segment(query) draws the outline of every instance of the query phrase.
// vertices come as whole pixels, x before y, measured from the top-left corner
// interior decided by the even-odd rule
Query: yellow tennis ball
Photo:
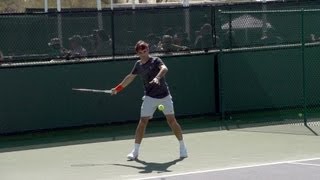
[[[158,109],[159,111],[163,111],[165,109],[164,105],[160,104],[159,106],[158,104]]]

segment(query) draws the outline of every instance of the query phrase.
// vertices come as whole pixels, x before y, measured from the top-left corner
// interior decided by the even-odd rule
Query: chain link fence
[[[299,31],[297,19],[299,15],[291,13],[290,17],[282,17],[283,13],[268,14],[268,18],[262,13],[243,14],[239,16],[232,14],[224,15],[220,17],[219,10],[226,11],[261,9],[278,9],[282,3],[263,3],[217,4],[211,3],[184,7],[180,5],[168,6],[140,7],[136,9],[125,7],[113,9],[103,8],[99,11],[95,8],[85,8],[69,9],[64,7],[74,7],[64,0],[61,12],[49,8],[46,14],[43,9],[32,8],[26,9],[26,13],[6,13],[0,15],[0,22],[3,26],[0,31],[0,49],[4,56],[4,60],[9,62],[16,61],[39,61],[55,59],[78,59],[102,56],[112,58],[119,56],[126,57],[135,55],[133,47],[138,40],[144,40],[150,43],[152,53],[170,53],[187,54],[193,51],[205,52],[214,51],[220,48],[236,48],[299,43]],[[287,3],[290,8],[296,8],[301,4],[293,3]],[[316,7],[314,3],[306,3],[305,7]],[[317,34],[309,34],[309,40],[316,38]],[[310,26],[305,30],[311,32],[314,26]],[[37,7],[35,2],[28,1],[30,5]],[[53,6],[53,1],[48,1],[48,7]],[[286,33],[288,27],[292,33]]]
[[[135,43],[139,40],[143,40],[149,43],[151,52],[156,53],[189,53],[193,50],[207,51],[216,48],[216,42],[213,25],[215,12],[213,6],[207,6],[203,7],[195,7],[185,8],[181,7],[171,8],[128,10],[101,11],[69,12],[65,12],[14,14],[4,14],[0,16],[0,24],[6,25],[0,31],[0,45],[6,61],[39,61],[55,59],[63,59],[99,57],[131,56],[135,54],[134,49]]]
[[[273,124],[281,125],[285,124],[286,126],[276,130],[291,132],[294,130],[302,134],[309,133],[318,135],[320,131],[320,115],[319,111],[320,103],[319,88],[318,84],[320,75],[317,69],[320,67],[318,63],[320,43],[318,32],[320,25],[316,20],[320,17],[320,9],[298,9],[294,10],[276,10],[254,11],[220,11],[221,23],[220,36],[227,34],[221,43],[221,52],[219,62],[221,105],[221,109],[227,124],[231,124],[236,123],[240,124],[252,120],[257,124]],[[298,127],[302,127],[298,131]]]

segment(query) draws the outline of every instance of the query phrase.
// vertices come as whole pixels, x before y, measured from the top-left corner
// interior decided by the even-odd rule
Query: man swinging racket
[[[149,120],[153,117],[154,112],[159,105],[164,105],[163,112],[166,118],[168,124],[172,130],[179,141],[180,147],[180,158],[184,158],[188,157],[186,147],[183,140],[182,130],[175,117],[173,103],[172,98],[170,94],[168,86],[165,79],[165,74],[167,73],[168,69],[161,59],[158,57],[152,57],[149,53],[149,46],[146,42],[142,41],[138,41],[136,44],[135,49],[140,59],[135,64],[131,72],[125,77],[121,83],[114,88],[111,89],[111,94],[114,95],[118,93],[131,83],[137,75],[140,75],[144,85],[144,93],[143,102],[141,108],[140,120],[136,130],[135,138],[135,142],[133,150],[127,155],[128,159],[133,160],[137,158],[139,154],[140,145],[144,136],[145,130]]]

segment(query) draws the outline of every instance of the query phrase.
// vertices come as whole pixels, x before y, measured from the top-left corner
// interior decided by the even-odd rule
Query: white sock
[[[179,140],[180,148],[185,148],[185,145],[183,140]]]
[[[138,153],[139,152],[140,144],[135,143],[134,146],[134,151]]]

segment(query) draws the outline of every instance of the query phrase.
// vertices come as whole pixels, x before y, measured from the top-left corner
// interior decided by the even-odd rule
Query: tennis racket
[[[77,91],[87,92],[98,93],[106,93],[110,94],[113,92],[111,90],[107,90],[93,89],[79,88],[72,88],[72,90]]]

